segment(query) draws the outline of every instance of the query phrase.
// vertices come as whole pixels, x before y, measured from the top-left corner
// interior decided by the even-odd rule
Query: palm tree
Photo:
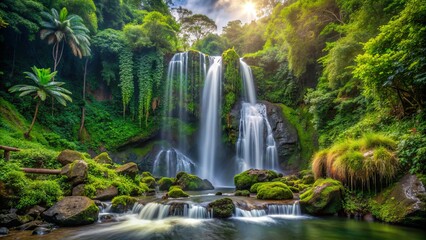
[[[34,98],[37,101],[34,115],[30,126],[28,131],[23,135],[27,138],[30,138],[30,133],[34,125],[35,121],[37,117],[39,107],[41,103],[45,101],[48,96],[50,96],[58,101],[62,105],[66,106],[66,101],[72,102],[71,96],[71,92],[60,86],[66,84],[63,82],[57,82],[53,81],[53,77],[58,73],[55,71],[51,72],[50,68],[45,69],[43,68],[38,68],[34,66],[30,69],[32,69],[33,73],[29,72],[24,72],[26,78],[30,79],[34,81],[35,85],[24,85],[24,84],[12,86],[9,90],[11,93],[16,92],[20,92],[19,97],[30,95],[34,96]]]
[[[67,42],[71,49],[74,55],[80,58],[90,55],[90,38],[88,34],[90,32],[84,24],[83,20],[80,16],[72,14],[68,15],[68,12],[66,8],[62,8],[59,14],[56,9],[52,8],[51,13],[45,12],[42,13],[43,17],[47,20],[40,23],[42,28],[40,35],[41,39],[47,39],[48,44],[53,44],[52,53],[54,64],[53,71],[56,71],[58,65],[62,57],[65,42]]]

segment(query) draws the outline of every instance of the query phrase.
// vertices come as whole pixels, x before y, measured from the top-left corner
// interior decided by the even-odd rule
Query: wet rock
[[[343,186],[341,182],[329,178],[325,179],[317,179],[313,186],[300,195],[300,204],[303,210],[309,214],[318,215],[332,215],[338,213],[342,208],[342,196]]]
[[[250,187],[254,184],[259,182],[263,182],[270,181],[278,177],[277,173],[271,170],[250,169],[234,176],[234,183],[236,187],[237,190],[250,190]]]
[[[206,179],[202,179],[195,175],[190,174],[183,172],[181,172],[177,174],[176,179],[177,177],[176,184],[179,185],[182,189],[183,190],[195,191],[206,190],[210,190],[214,189],[213,185]]]
[[[64,166],[68,164],[70,164],[76,160],[83,160],[84,158],[83,154],[79,152],[71,150],[63,150],[56,159]]]
[[[69,182],[70,181],[71,182],[73,186],[75,186],[82,183],[87,179],[88,173],[88,165],[85,161],[81,160],[76,160],[62,168],[61,173],[62,174],[67,176]]]
[[[372,202],[372,213],[374,217],[386,222],[402,224],[411,226],[424,227],[426,223],[426,194],[425,187],[421,181],[414,175],[407,174],[399,181],[381,192]]]
[[[116,197],[112,200],[111,211],[117,213],[124,213],[132,209],[134,204],[137,202],[137,199],[133,197],[129,196],[120,196]]]
[[[103,223],[113,222],[117,221],[117,219],[115,215],[113,214],[108,213],[104,214],[101,214],[99,217],[99,221]]]
[[[61,226],[76,226],[90,224],[95,222],[98,218],[99,209],[96,205],[93,200],[83,196],[71,196],[64,198],[58,202],[52,207],[43,213],[43,217],[46,221],[50,222],[55,223]]]
[[[4,227],[0,227],[0,236],[5,235],[7,235],[9,232],[8,228]]]
[[[138,172],[138,168],[136,163],[130,162],[129,162],[115,169],[118,174],[125,175],[132,177],[132,178],[135,177]]]
[[[32,218],[36,219],[47,209],[45,208],[37,205],[33,207],[27,212],[27,215],[31,216]]]
[[[85,196],[85,184],[80,184],[76,186],[72,189],[72,196]]]
[[[250,197],[250,192],[247,190],[237,190],[234,195],[237,196],[241,196]]]
[[[296,129],[284,116],[280,107],[276,105],[266,101],[261,101],[266,107],[268,119],[272,129],[277,148],[279,162],[285,169],[294,167],[289,164],[289,160],[293,158],[300,155],[299,142],[298,134]]]
[[[45,235],[51,232],[51,229],[43,227],[38,227],[34,229],[32,233],[32,235]]]
[[[111,158],[110,157],[107,152],[104,152],[100,154],[93,159],[98,163],[103,164],[112,164],[113,162]]]
[[[18,226],[22,224],[22,222],[19,216],[14,212],[9,212],[11,213],[1,214],[0,215],[0,226],[9,227],[14,227]]]
[[[159,189],[159,190],[164,191],[170,190],[169,189],[170,187],[175,184],[176,179],[174,178],[163,177],[158,181]]]
[[[232,216],[235,209],[235,207],[231,199],[229,198],[221,198],[223,199],[219,199],[212,202],[208,204],[209,209],[213,209],[213,217],[216,218],[228,218]]]
[[[169,196],[167,197],[173,198],[177,198],[188,197],[189,195],[185,192],[178,186],[172,186],[169,191],[167,195]]]
[[[46,223],[40,220],[34,220],[36,221],[32,221],[21,225],[16,228],[18,230],[33,230],[38,227],[43,225],[46,224]]]
[[[221,192],[216,192],[215,195],[220,196],[224,194]]]
[[[113,186],[111,186],[105,189],[96,189],[96,196],[92,199],[99,200],[108,200],[112,199],[118,195],[118,191],[117,187]]]

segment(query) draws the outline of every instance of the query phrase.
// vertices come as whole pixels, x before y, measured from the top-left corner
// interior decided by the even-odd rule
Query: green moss
[[[257,170],[254,170],[250,169],[234,176],[234,183],[235,185],[237,190],[250,190],[251,186],[256,183],[259,182]],[[266,174],[266,176],[263,181],[270,181],[278,177],[278,175],[276,172],[269,170],[265,171],[263,170],[259,170],[261,174]]]
[[[209,187],[205,185],[204,181],[200,178],[198,176],[182,172],[181,172],[177,174],[176,183],[178,185],[184,190],[194,191],[201,190],[207,190],[208,188]]]
[[[110,157],[107,152],[104,152],[100,154],[94,158],[95,161],[102,164],[111,164],[113,163],[111,158]]]
[[[136,204],[137,200],[137,199],[133,197],[125,195],[124,196],[120,196],[114,197],[111,203],[111,210],[114,212],[124,212],[132,208],[135,202]]]
[[[237,190],[234,195],[237,196],[241,196],[250,197],[250,191],[246,190]]]
[[[300,195],[300,202],[303,207],[308,213],[318,215],[327,215],[336,213],[342,209],[342,195],[343,187],[342,183],[338,181],[333,179],[328,178],[326,179],[319,179],[315,182],[313,186]]]
[[[176,179],[174,178],[162,177],[164,178],[162,178],[158,181],[159,189],[159,190],[164,191],[168,190],[171,186],[175,184]]]
[[[299,167],[307,167],[310,160],[317,147],[314,139],[315,133],[315,129],[310,120],[311,118],[309,112],[305,109],[299,109],[295,110],[283,104],[280,104],[284,116],[296,129],[298,134],[300,145],[301,151],[301,159],[302,159],[301,163],[292,163],[295,164],[300,164]]]
[[[186,193],[180,188],[176,186],[172,186],[174,187],[171,187],[168,193],[168,196],[172,198],[176,198],[186,197],[190,196]]]
[[[156,183],[155,178],[154,178],[150,176],[146,176],[148,177],[143,177],[141,180],[141,182],[145,183],[150,188],[155,188]]]
[[[266,183],[261,183],[257,188],[257,196],[255,196],[259,199],[267,199],[276,200],[290,199],[294,198],[292,192],[288,186],[281,182],[270,182]]]
[[[63,221],[62,224],[64,226],[70,226],[81,225],[90,224],[96,222],[98,218],[99,210],[99,209],[93,201],[91,201],[90,205],[83,211],[79,214],[67,219],[67,221]]]
[[[142,178],[149,177],[153,177],[153,175],[149,172],[143,172],[142,174]]]
[[[235,210],[235,207],[231,199],[229,198],[221,198],[223,199],[219,199],[212,202],[208,205],[210,209],[213,209],[213,217],[216,218],[228,218],[232,216]]]
[[[251,186],[249,191],[252,193],[257,193],[258,189],[258,187],[263,183],[259,182],[261,183],[256,183]]]

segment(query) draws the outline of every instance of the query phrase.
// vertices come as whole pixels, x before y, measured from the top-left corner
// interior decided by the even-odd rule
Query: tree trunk
[[[85,63],[84,71],[83,82],[83,94],[82,92],[83,99],[82,114],[81,119],[81,123],[79,131],[79,139],[82,140],[82,133],[84,128],[85,116],[85,107],[86,101],[85,103],[86,91],[86,78],[87,72],[88,58],[87,56]]]
[[[37,117],[39,107],[40,103],[40,101],[38,101],[36,105],[36,107],[32,122],[30,126],[28,131],[23,135],[27,138],[31,137],[30,136],[30,132],[31,132]]]
[[[21,168],[22,171],[26,173],[44,174],[48,174],[57,175],[61,174],[61,169],[52,169],[34,168]]]

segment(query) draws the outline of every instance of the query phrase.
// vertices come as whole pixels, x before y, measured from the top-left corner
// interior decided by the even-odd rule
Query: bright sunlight
[[[243,7],[245,12],[250,15],[254,15],[255,17],[256,13],[256,6],[253,2],[249,1],[251,2],[245,2]]]

